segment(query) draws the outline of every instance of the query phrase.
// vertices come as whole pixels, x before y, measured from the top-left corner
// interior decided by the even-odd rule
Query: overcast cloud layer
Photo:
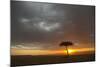
[[[95,14],[95,10],[94,6],[87,6],[75,5],[57,4],[46,3],[30,2],[12,1],[11,4],[11,46],[16,46],[20,45],[25,46],[39,47],[40,50],[40,47],[45,48],[46,46],[46,50],[48,48],[56,48],[60,45],[57,45],[62,41],[71,40],[72,42],[79,43],[80,46],[84,46],[83,44],[87,44],[85,46],[94,46],[95,24],[95,18],[94,20]]]

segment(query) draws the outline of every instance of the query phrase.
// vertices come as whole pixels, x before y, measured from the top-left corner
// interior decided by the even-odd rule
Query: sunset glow
[[[69,51],[68,49],[69,54],[76,52],[76,50],[69,49]]]
[[[38,50],[26,49],[28,50],[24,49],[17,49],[13,48],[15,49],[11,49],[11,54],[14,55],[67,55],[67,50]],[[82,49],[68,49],[69,54],[71,55],[80,54],[88,52],[89,53],[90,51],[90,53],[94,51],[94,48],[84,48]]]
[[[82,48],[80,49],[68,49],[68,51],[70,55],[77,54],[90,53],[96,50],[93,48]]]

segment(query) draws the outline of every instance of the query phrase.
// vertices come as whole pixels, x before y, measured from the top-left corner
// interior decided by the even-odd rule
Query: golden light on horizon
[[[76,52],[76,50],[69,49],[69,51],[68,49],[69,54]]]
[[[75,53],[77,51],[73,49],[68,49],[68,53],[71,54]],[[64,51],[67,55],[67,50],[65,50]]]
[[[83,53],[95,51],[95,49],[93,48],[82,48],[78,49],[68,49],[69,56],[70,55],[78,53],[76,54],[82,54]],[[67,55],[67,50],[65,50],[64,51]]]
[[[23,49],[11,49],[11,55],[67,55],[67,50],[37,50],[27,49],[29,50]],[[81,54],[90,53],[96,50],[93,49],[95,48],[82,48],[78,49],[68,49],[69,56],[70,55],[74,55]]]

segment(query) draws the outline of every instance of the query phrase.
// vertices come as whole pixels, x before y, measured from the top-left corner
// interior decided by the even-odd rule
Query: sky
[[[22,1],[11,1],[11,48],[31,49],[36,50],[50,50],[55,49],[53,50],[60,49],[64,49],[64,47],[60,47],[59,44],[63,41],[71,41],[75,44],[70,48],[94,48],[95,44],[95,11],[95,7],[93,6],[88,6],[76,5],[66,4],[48,3],[35,2],[27,1],[28,2]]]

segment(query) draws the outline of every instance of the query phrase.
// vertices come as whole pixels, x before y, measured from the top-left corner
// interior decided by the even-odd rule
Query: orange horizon
[[[66,50],[39,50],[25,49],[20,49],[16,48],[18,49],[14,48],[11,48],[11,55],[67,55],[67,54]],[[77,49],[68,49],[69,55],[73,55],[82,54],[86,54],[91,53],[95,51],[95,48],[79,48]]]

